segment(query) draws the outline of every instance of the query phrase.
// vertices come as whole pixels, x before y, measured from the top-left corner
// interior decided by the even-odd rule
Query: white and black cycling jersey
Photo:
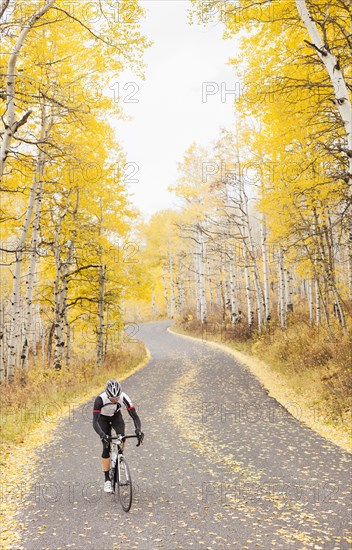
[[[126,409],[129,411],[134,408],[132,402],[126,393],[121,392],[116,403],[112,403],[109,398],[105,391],[96,397],[93,409],[93,413],[100,413],[101,415],[111,417],[121,409],[122,405],[125,405]]]

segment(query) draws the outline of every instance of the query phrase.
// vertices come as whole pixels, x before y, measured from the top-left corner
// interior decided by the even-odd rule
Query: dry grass
[[[46,416],[56,418],[65,405],[73,405],[81,402],[81,397],[97,386],[103,386],[108,378],[123,378],[139,364],[146,356],[145,348],[142,343],[136,342],[127,346],[114,354],[110,354],[102,367],[97,368],[93,358],[84,360],[77,358],[72,361],[72,366],[63,368],[57,372],[42,366],[32,367],[24,377],[22,372],[18,371],[13,382],[1,384],[2,399],[1,404],[1,444],[2,450],[10,445],[21,443],[30,429],[40,422]]]
[[[245,354],[242,358],[275,398],[282,403],[294,400],[310,426],[346,449],[351,449],[350,431],[351,427],[352,397],[352,326],[348,334],[342,334],[337,326],[334,327],[334,335],[322,328],[310,327],[308,323],[297,314],[291,316],[288,328],[284,330],[272,324],[262,335],[255,332],[249,333],[246,327],[237,327],[233,329],[221,322],[212,319],[206,331],[202,330],[200,323],[189,314],[178,320],[177,332],[188,334],[208,340],[223,343]],[[266,363],[256,369],[254,360],[260,359]]]

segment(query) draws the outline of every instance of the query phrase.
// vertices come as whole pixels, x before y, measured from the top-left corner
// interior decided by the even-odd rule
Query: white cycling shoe
[[[108,493],[112,493],[113,491],[112,487],[111,482],[112,481],[109,480],[105,481],[104,486],[104,492]]]

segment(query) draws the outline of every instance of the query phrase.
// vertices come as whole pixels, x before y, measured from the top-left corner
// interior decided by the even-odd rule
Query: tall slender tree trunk
[[[250,272],[250,261],[249,246],[248,223],[247,212],[248,212],[246,203],[247,199],[244,189],[244,185],[241,180],[240,187],[240,200],[241,202],[240,207],[242,212],[240,229],[242,232],[242,239],[243,253],[244,263],[245,285],[246,289],[247,309],[248,326],[250,330],[253,328],[254,320],[254,315],[252,299],[251,281]],[[259,307],[258,309],[258,315],[259,313]]]
[[[245,285],[246,290],[247,308],[247,317],[249,330],[253,328],[254,318],[254,314],[252,302],[251,289],[250,272],[249,261],[249,257],[247,247],[245,242],[243,240],[243,251],[244,263]]]
[[[199,297],[200,305],[200,320],[202,324],[205,324],[207,320],[207,312],[206,295],[205,272],[205,256],[204,233],[202,227],[199,225],[197,226],[198,258],[197,266],[198,268]]]
[[[176,298],[174,284],[173,263],[172,257],[170,252],[169,251],[168,256],[169,271],[170,285],[170,314],[172,319],[174,318],[176,309]]]
[[[229,252],[230,255],[229,260],[229,266],[230,286],[230,290],[231,312],[231,325],[235,325],[238,319],[238,309],[237,304],[236,285],[235,273],[234,260],[234,252],[232,247]]]
[[[27,120],[31,113],[29,110],[20,121],[16,121],[16,114],[15,110],[16,102],[16,66],[19,54],[28,34],[37,22],[54,4],[56,0],[46,0],[45,4],[31,16],[22,29],[19,35],[15,45],[10,54],[8,62],[6,78],[6,108],[4,120],[5,129],[1,146],[0,155],[0,181],[4,173],[5,167],[9,152],[11,143],[17,131]],[[12,374],[13,368],[12,363],[10,369]]]
[[[348,242],[347,246],[348,264],[348,278],[349,298],[352,303],[352,231],[348,236],[347,242]]]
[[[265,318],[266,322],[269,322],[271,318],[271,311],[270,288],[269,266],[267,244],[266,245],[267,238],[266,220],[264,213],[261,218],[260,230],[261,232],[261,238],[262,258],[263,262],[264,294],[265,314]]]
[[[54,358],[54,368],[58,370],[62,368],[62,357],[65,344],[64,337],[64,326],[67,303],[67,279],[69,264],[69,252],[67,252],[66,261],[62,258],[63,253],[62,252],[60,242],[60,238],[63,221],[69,209],[69,194],[67,198],[67,204],[59,216],[54,235],[53,252],[56,268],[54,286],[54,337],[55,341]]]
[[[352,118],[352,105],[350,97],[350,93],[339,62],[333,52],[333,48],[330,48],[324,40],[319,31],[313,16],[309,11],[306,0],[295,0],[299,15],[307,30],[313,47],[326,69],[333,87],[335,96],[334,103],[341,117],[345,131],[347,143],[347,148],[346,152],[349,166],[348,175],[349,183],[352,191]]]
[[[292,276],[288,268],[285,265],[284,270],[284,279],[285,293],[286,311],[288,312],[292,312],[293,310],[293,295],[292,280]]]
[[[3,16],[5,12],[9,5],[10,1],[11,0],[2,0],[0,4],[0,21]]]
[[[6,379],[7,372],[6,374],[6,347],[7,343],[6,338],[6,334],[5,311],[5,303],[2,301],[0,301],[0,383]]]
[[[101,264],[98,271],[99,287],[98,312],[97,344],[96,352],[97,354],[97,366],[101,367],[104,361],[104,344],[105,324],[104,320],[105,302],[105,296],[106,274],[106,266]]]
[[[209,256],[207,256],[207,278],[209,297],[209,307],[210,311],[213,311],[213,305],[214,301],[213,292],[213,283],[211,269],[211,261]]]
[[[29,351],[32,351],[33,357],[36,355],[36,349],[37,339],[36,341],[37,329],[35,323],[35,317],[33,299],[33,293],[36,275],[36,270],[38,253],[37,249],[39,232],[41,215],[41,206],[43,195],[43,177],[45,161],[45,153],[42,145],[38,154],[36,165],[36,177],[37,183],[35,201],[35,209],[32,226],[29,268],[28,269],[26,283],[26,303],[25,326],[25,344],[22,352],[26,369],[28,369]],[[41,128],[40,141],[44,142],[47,138],[52,125],[48,125],[45,103],[42,107],[41,120]]]
[[[311,277],[308,282],[308,301],[309,309],[310,325],[313,326],[314,324],[314,281]]]
[[[196,309],[196,316],[199,321],[201,320],[201,307],[200,284],[200,269],[199,264],[200,244],[198,240],[198,228],[195,229],[194,248],[193,256],[194,262],[194,283],[195,287]]]
[[[279,247],[278,252],[278,269],[279,273],[278,284],[278,314],[280,322],[281,328],[286,328],[287,323],[286,320],[286,311],[287,313],[285,286],[284,260],[284,256],[283,251],[281,247]]]
[[[316,276],[315,281],[314,290],[315,288],[315,322],[316,326],[320,326],[321,320],[321,305],[320,294],[319,281],[318,276]]]
[[[21,348],[21,273],[24,251],[25,243],[28,235],[34,207],[37,187],[38,183],[38,171],[36,170],[35,176],[30,190],[29,201],[24,222],[21,231],[20,237],[17,244],[15,254],[15,262],[13,278],[12,307],[12,312],[11,327],[9,347],[9,358],[8,375],[10,378],[14,376],[15,368],[19,363],[19,359]]]

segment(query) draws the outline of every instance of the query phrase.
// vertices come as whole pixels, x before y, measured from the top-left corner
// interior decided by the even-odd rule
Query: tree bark
[[[97,341],[97,366],[101,367],[104,361],[104,338],[105,326],[104,321],[105,299],[106,271],[106,265],[100,265],[98,274],[99,280],[99,289],[98,312],[98,318]]]
[[[308,299],[309,309],[310,325],[313,326],[314,324],[314,282],[312,278],[310,278],[308,282]]]
[[[33,301],[33,291],[35,282],[38,253],[37,248],[41,214],[41,206],[43,195],[43,176],[45,161],[45,153],[41,145],[38,155],[36,165],[36,176],[37,181],[35,201],[35,209],[32,226],[32,231],[30,253],[30,259],[26,283],[26,303],[25,326],[25,339],[26,345],[22,352],[25,357],[24,362],[26,370],[28,369],[29,351],[31,351],[34,357],[36,353],[36,331]],[[48,125],[46,110],[46,106],[42,105],[40,142],[44,142],[47,139],[51,126]]]
[[[5,311],[5,303],[2,301],[0,301],[0,383],[6,379],[6,347],[7,343],[6,338],[6,334]]]
[[[261,218],[261,223],[260,227],[261,235],[261,243],[263,264],[264,294],[265,318],[266,322],[269,322],[271,318],[271,311],[270,288],[269,265],[268,258],[267,243],[266,245],[267,236],[266,221],[264,213]]]
[[[200,290],[199,288],[200,296],[200,319],[202,324],[205,324],[207,320],[207,309],[206,296],[205,273],[205,256],[204,233],[202,227],[198,224],[198,229],[199,251],[198,261],[199,269],[199,278]]]
[[[9,6],[10,0],[2,0],[0,7],[0,21],[3,16],[8,6]]]
[[[229,252],[230,257],[229,258],[229,267],[230,289],[231,313],[231,323],[233,327],[238,319],[238,309],[237,305],[236,286],[235,274],[234,261],[234,252],[232,247]]]
[[[335,98],[334,102],[340,114],[345,130],[348,150],[347,154],[349,166],[348,175],[349,184],[352,188],[352,106],[349,91],[343,74],[336,56],[332,52],[328,45],[324,43],[317,26],[313,18],[308,9],[306,0],[295,0],[298,12],[307,30],[312,42],[311,46],[313,46],[326,69],[330,78],[334,91]]]
[[[278,313],[281,327],[285,329],[287,324],[286,319],[286,314],[287,310],[285,297],[286,297],[285,288],[285,284],[284,261],[284,256],[283,251],[281,247],[279,247],[278,252],[278,268],[279,272],[278,291]]]
[[[12,307],[12,314],[9,347],[9,356],[8,375],[10,378],[14,376],[14,373],[19,360],[21,341],[21,275],[24,247],[28,234],[33,212],[35,201],[37,188],[39,179],[38,178],[39,174],[37,170],[30,190],[29,201],[24,222],[22,227],[20,236],[15,251],[15,262],[13,278]]]
[[[171,318],[172,319],[173,319],[175,314],[176,308],[176,300],[174,284],[173,266],[173,262],[172,257],[170,252],[169,250],[168,255],[169,272],[170,284],[170,304],[171,312],[170,310]]]
[[[27,36],[36,23],[53,5],[56,0],[46,0],[45,5],[32,15],[21,31],[14,47],[10,55],[7,68],[6,81],[6,110],[4,120],[5,129],[1,146],[0,155],[0,180],[2,179],[12,140],[19,127],[26,122],[31,112],[30,110],[24,115],[20,121],[16,121],[16,114],[15,110],[16,100],[16,65],[19,54]]]
[[[60,370],[62,366],[62,362],[63,350],[65,345],[64,338],[64,327],[67,304],[67,281],[69,258],[69,252],[67,252],[66,263],[62,257],[62,252],[60,242],[60,237],[63,221],[68,212],[69,204],[69,197],[68,195],[66,206],[59,216],[54,235],[53,254],[54,254],[56,270],[55,274],[54,291],[54,336],[55,340],[54,359],[54,368]]]
[[[348,260],[348,277],[349,297],[349,298],[352,303],[352,231],[348,236],[347,240],[348,240],[347,248]]]

